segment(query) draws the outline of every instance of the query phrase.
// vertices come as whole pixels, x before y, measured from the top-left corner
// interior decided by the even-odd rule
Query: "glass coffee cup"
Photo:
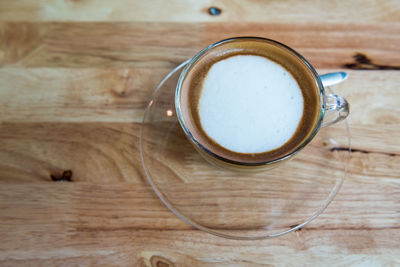
[[[190,60],[182,72],[178,81],[175,93],[175,103],[176,113],[180,124],[187,138],[206,160],[219,167],[240,171],[257,171],[272,168],[290,159],[299,152],[313,139],[320,129],[342,120],[349,115],[349,103],[342,97],[332,94],[327,94],[319,76],[311,64],[298,53],[285,45],[273,40],[257,37],[237,37],[220,41],[205,48]],[[263,57],[280,65],[292,75],[299,85],[304,99],[304,104],[302,116],[296,130],[289,141],[271,151],[253,153],[247,153],[232,151],[223,147],[206,133],[203,129],[199,117],[198,104],[200,96],[200,92],[208,72],[216,62],[237,56],[246,56],[249,55]],[[273,123],[269,127],[274,128]],[[250,138],[245,136],[242,138]]]

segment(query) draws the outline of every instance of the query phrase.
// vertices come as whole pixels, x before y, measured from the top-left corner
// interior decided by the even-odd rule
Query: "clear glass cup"
[[[176,87],[175,98],[175,104],[177,116],[181,126],[190,142],[194,145],[197,151],[209,162],[217,166],[230,169],[237,171],[258,171],[268,169],[276,166],[292,157],[305,147],[315,136],[321,128],[332,124],[342,120],[348,116],[349,112],[349,104],[344,98],[334,94],[326,94],[320,77],[310,63],[302,56],[294,50],[285,45],[273,40],[257,37],[237,37],[226,39],[210,45],[202,50],[190,60],[181,73]],[[263,161],[255,163],[251,163],[229,159],[215,153],[208,148],[198,140],[195,137],[190,131],[182,111],[183,107],[182,98],[182,85],[185,79],[191,71],[201,59],[211,53],[215,53],[215,49],[223,53],[225,48],[232,49],[232,44],[238,43],[240,44],[256,42],[260,45],[265,45],[266,49],[276,49],[284,51],[292,61],[292,64],[296,66],[300,71],[304,71],[305,75],[311,74],[318,90],[319,98],[319,107],[316,122],[306,138],[300,143],[289,153],[281,155],[279,158],[269,161]],[[329,114],[329,118],[325,118],[325,114]],[[310,90],[315,90],[311,87]]]

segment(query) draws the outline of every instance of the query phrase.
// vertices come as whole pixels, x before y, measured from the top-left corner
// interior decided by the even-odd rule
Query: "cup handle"
[[[325,116],[324,120],[322,124],[322,127],[326,127],[343,120],[344,119],[349,115],[349,104],[346,99],[342,97],[335,94],[327,94],[326,97],[326,101]]]

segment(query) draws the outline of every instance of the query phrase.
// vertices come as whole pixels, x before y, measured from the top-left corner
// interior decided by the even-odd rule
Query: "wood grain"
[[[238,0],[231,1],[227,0],[209,1],[185,1],[177,0],[165,2],[161,0],[141,1],[120,0],[116,1],[97,0],[75,1],[71,0],[65,1],[60,0],[52,1],[41,0],[37,1],[23,0],[19,1],[2,1],[0,5],[1,21],[102,21],[113,22],[117,21],[152,22],[204,22],[227,21],[261,21],[266,23],[279,21],[283,23],[288,22],[292,23],[329,22],[352,23],[382,23],[398,22],[400,18],[400,12],[399,3],[395,0],[365,1],[361,0],[351,1],[314,1],[310,0],[302,1],[291,0],[287,1],[260,1],[248,0],[244,1]],[[217,7],[223,12],[218,16],[211,16],[207,10],[211,7]]]
[[[395,265],[399,264],[399,260],[393,250],[398,242],[393,239],[398,230],[375,230],[377,236],[371,239],[371,230],[339,230],[301,231],[290,236],[263,241],[249,242],[225,240],[194,231],[158,231],[150,230],[128,231],[103,231],[74,234],[73,232],[63,238],[59,236],[60,229],[51,229],[46,236],[35,235],[31,243],[27,241],[23,247],[13,250],[2,263],[12,265],[19,265],[29,263],[33,265],[73,265],[77,263],[84,265],[112,265],[137,266],[160,266],[164,263],[177,266],[241,266],[245,265],[260,266],[267,266],[274,262],[284,265],[292,265],[293,263],[330,264],[334,261],[338,265],[344,266],[360,264]],[[326,248],[330,247],[332,242],[336,243],[337,247],[328,252]],[[30,246],[38,244],[37,250],[32,250]],[[37,251],[40,251],[41,259],[37,259]],[[371,255],[371,250],[375,252]]]
[[[258,266],[283,265],[400,266],[400,170],[400,75],[400,1],[383,1],[257,1],[253,0],[183,1],[74,1],[20,0],[22,1],[0,1],[0,266],[56,266],[93,265],[98,266]],[[298,50],[322,73],[339,70],[349,72],[349,80],[332,89],[350,101],[351,114],[348,120],[352,137],[352,151],[348,175],[339,194],[323,214],[303,229],[278,238],[258,241],[239,241],[223,239],[195,230],[172,214],[155,195],[145,179],[139,155],[140,125],[146,104],[160,80],[174,67],[210,43],[229,37],[245,35],[262,36],[278,40]],[[187,204],[194,203],[208,191],[196,190],[185,192],[178,184],[172,190],[181,191],[182,200]],[[302,165],[304,175],[316,165],[321,166],[327,158],[313,158]],[[176,166],[155,160],[166,173],[185,173]],[[193,156],[186,165],[200,172],[204,171]],[[210,203],[228,192],[214,187],[214,198],[206,199]],[[218,214],[218,206],[199,211],[204,215]],[[332,147],[331,156],[343,155],[345,147]],[[248,209],[244,218],[258,218],[257,210]],[[221,14],[213,17],[208,11],[210,7],[220,8]],[[185,143],[177,137],[173,144],[185,150]],[[330,134],[340,136],[340,130],[332,126]],[[308,189],[308,193],[318,196],[320,191]],[[276,197],[286,192],[275,190]]]
[[[0,105],[4,107],[0,121],[5,122],[141,122],[143,117],[144,109],[153,92],[163,77],[170,69],[158,66],[153,68],[142,67],[126,68],[85,68],[81,69],[71,68],[20,68],[4,67],[0,69],[0,87],[6,89],[0,91]],[[364,71],[345,70],[349,73],[349,79],[344,83],[332,89],[347,98],[351,104],[351,114],[350,119],[353,126],[361,124],[380,125],[387,126],[400,124],[400,112],[398,88],[400,84],[400,77],[397,71],[369,71],[367,76]],[[346,69],[317,69],[321,74],[333,71],[342,71]]]
[[[60,176],[64,170],[73,170],[74,175],[73,180],[78,181],[94,182],[141,181],[141,165],[139,157],[139,124],[109,123],[2,123],[0,130],[1,153],[3,160],[1,166],[0,180],[10,182],[31,181],[51,181],[50,175]],[[368,125],[363,126],[355,126],[351,127],[353,153],[351,171],[365,179],[372,178],[377,179],[386,177],[394,179],[400,177],[400,173],[395,167],[400,158],[400,141],[397,126],[388,126],[375,129]],[[382,170],[372,171],[379,166],[393,170],[387,173]],[[381,138],[385,135],[391,136],[394,138]],[[98,174],[102,165],[101,175]],[[378,177],[379,172],[384,176]]]
[[[116,67],[120,68],[135,67],[174,67],[185,60],[192,57],[205,46],[222,39],[237,36],[259,36],[274,39],[293,47],[306,57],[316,68],[341,68],[345,65],[355,63],[354,56],[359,53],[366,55],[374,62],[384,66],[400,67],[400,35],[393,32],[400,32],[400,24],[362,24],[298,23],[294,24],[262,23],[193,23],[76,23],[14,23],[5,22],[0,24],[0,66],[21,67],[65,67],[72,68],[95,67]],[[159,38],[167,33],[169,38]]]
[[[140,122],[143,116],[143,110],[156,87],[169,70],[164,68],[150,69],[151,68],[91,69],[47,68],[1,68],[0,73],[0,86],[8,89],[0,91],[1,105],[7,107],[1,117],[2,121],[34,122],[75,121],[79,122],[88,121],[128,122]],[[33,114],[32,109],[36,110]]]

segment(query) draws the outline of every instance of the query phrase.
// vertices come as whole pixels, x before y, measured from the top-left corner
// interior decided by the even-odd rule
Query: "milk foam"
[[[199,114],[202,127],[209,137],[213,139],[223,147],[232,151],[244,153],[262,153],[278,148],[287,142],[294,134],[302,116],[303,110],[303,98],[301,90],[296,80],[285,68],[278,64],[261,56],[245,55],[237,55],[217,62],[211,67],[204,80],[199,102]]]

